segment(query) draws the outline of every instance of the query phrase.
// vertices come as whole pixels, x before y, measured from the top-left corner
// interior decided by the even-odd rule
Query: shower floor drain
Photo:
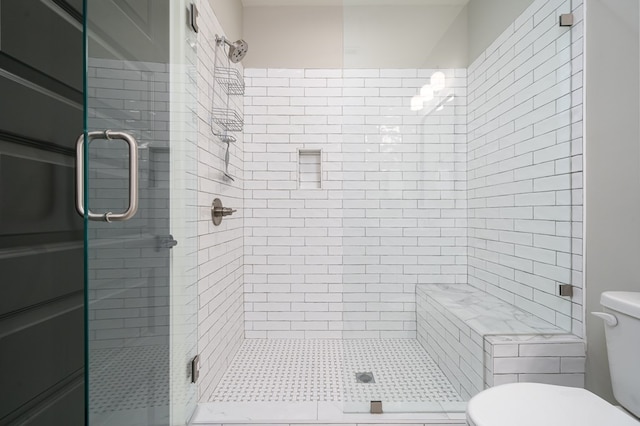
[[[356,381],[359,383],[375,383],[375,380],[372,372],[362,372],[360,373],[356,373]]]

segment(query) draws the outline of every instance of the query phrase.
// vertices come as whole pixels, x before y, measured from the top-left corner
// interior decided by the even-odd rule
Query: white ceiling
[[[244,7],[267,6],[340,6],[344,5],[353,6],[385,6],[408,5],[434,5],[455,6],[466,5],[470,0],[241,0]]]

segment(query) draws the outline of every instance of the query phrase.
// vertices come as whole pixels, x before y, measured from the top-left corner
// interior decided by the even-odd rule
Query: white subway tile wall
[[[580,336],[582,332],[582,74],[583,11],[582,1],[537,0],[468,68],[468,170],[469,236],[468,283]],[[558,15],[573,11],[577,20],[573,28],[559,27]],[[558,296],[559,284],[573,284],[573,299]]]
[[[582,99],[582,2],[573,2],[577,25],[571,30],[557,26],[557,14],[570,11],[570,1],[538,0],[469,68],[468,87],[464,70],[446,70],[449,92],[443,92],[421,112],[410,112],[410,100],[435,70],[355,70],[247,69],[246,123],[246,225],[245,232],[247,337],[415,337],[415,283],[469,283],[580,336],[582,332],[582,241]],[[322,149],[323,191],[307,191],[296,188],[296,151],[301,148]],[[575,285],[573,300],[557,296],[559,283]],[[446,102],[449,93],[456,95],[450,104]]]
[[[436,70],[418,69],[399,70],[387,69],[345,70],[337,69],[246,69],[245,121],[245,311],[247,338],[410,338],[416,337],[415,290],[416,283],[466,283],[466,69],[444,70],[448,86],[419,112],[410,111],[410,101]],[[299,187],[298,150],[321,150],[322,190]]]
[[[226,94],[219,85],[214,85],[214,63],[229,67],[234,65],[228,63],[226,53],[221,47],[215,48],[215,34],[224,35],[223,30],[212,10],[210,2],[199,0],[197,4],[200,14],[198,39],[198,126],[199,130],[197,163],[198,185],[198,332],[199,353],[201,357],[201,375],[199,381],[199,400],[209,400],[217,384],[240,347],[244,336],[243,285],[243,183],[243,132],[231,133],[237,140],[230,144],[230,158],[229,173],[235,181],[224,178],[226,144],[212,133],[212,105],[218,108],[231,108],[241,116],[243,108],[242,96],[230,96],[228,106]],[[220,226],[214,227],[211,218],[211,204],[215,198],[220,198],[224,206],[238,210],[231,216],[225,217]],[[238,69],[242,74],[242,64],[237,64]],[[221,130],[214,126],[216,132]]]

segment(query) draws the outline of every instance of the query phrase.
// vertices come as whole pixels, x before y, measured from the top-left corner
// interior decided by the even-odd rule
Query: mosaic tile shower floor
[[[142,408],[147,409],[169,407],[170,391],[168,375],[169,371],[169,345],[157,345],[125,348],[105,349],[92,350],[90,358],[90,405],[92,414],[109,413]]]
[[[377,400],[392,402],[446,403],[463,401],[439,368],[416,340],[408,339],[303,340],[289,339],[247,339],[244,343],[212,395],[211,402],[308,402],[331,401],[354,402]],[[358,383],[355,376],[360,372],[373,372],[376,383]]]

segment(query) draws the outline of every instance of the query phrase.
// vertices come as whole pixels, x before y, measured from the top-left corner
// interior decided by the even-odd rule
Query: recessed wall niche
[[[322,151],[319,149],[298,149],[298,185],[300,189],[322,189]]]

